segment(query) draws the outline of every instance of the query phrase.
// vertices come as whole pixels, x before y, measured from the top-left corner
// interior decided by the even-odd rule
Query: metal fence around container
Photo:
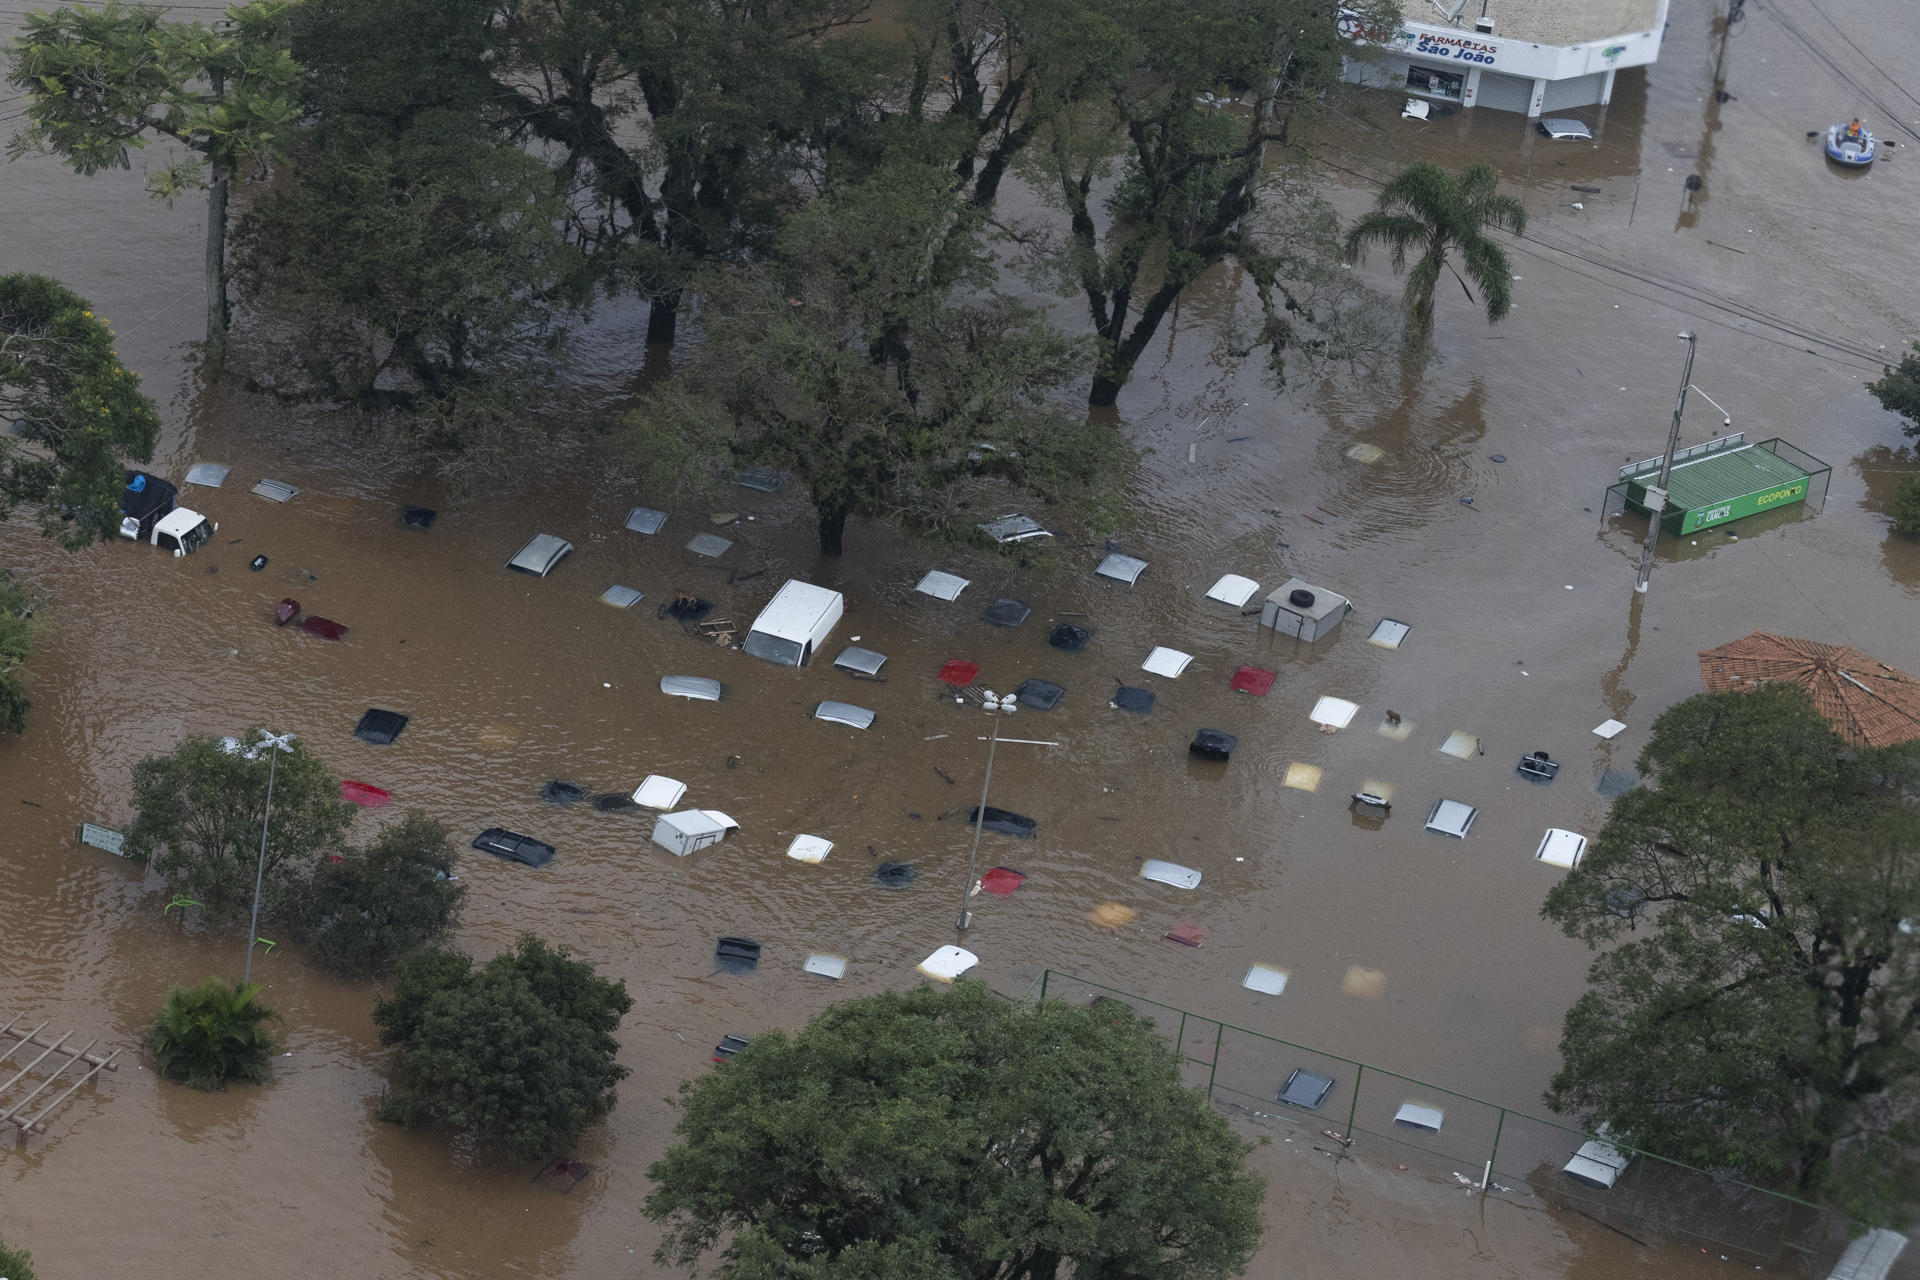
[[[1215,1106],[1263,1126],[1277,1126],[1336,1155],[1376,1156],[1474,1187],[1482,1194],[1541,1203],[1579,1214],[1641,1243],[1684,1242],[1745,1262],[1823,1277],[1863,1224],[1805,1200],[1662,1157],[1595,1134],[1340,1055],[1244,1028],[1049,968],[1036,983],[1037,996],[1084,1004],[1115,1000],[1151,1021],[1182,1055],[1188,1084],[1205,1090]],[[1589,1141],[1601,1141],[1633,1159],[1609,1189],[1578,1181],[1563,1171],[1571,1155]],[[1283,1100],[1290,1080],[1315,1086],[1294,1095],[1317,1105],[1296,1105]],[[1305,1073],[1328,1081],[1323,1093]]]

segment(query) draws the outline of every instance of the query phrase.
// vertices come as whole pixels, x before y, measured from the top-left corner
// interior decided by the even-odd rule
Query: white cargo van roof
[[[803,665],[841,617],[844,610],[844,598],[840,592],[795,580],[788,580],[755,619],[742,646],[748,654],[788,666]]]

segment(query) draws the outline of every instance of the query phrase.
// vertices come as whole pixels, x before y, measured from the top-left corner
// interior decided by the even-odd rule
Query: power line
[[[1765,11],[1789,34],[1826,66],[1832,74],[1880,111],[1896,127],[1915,141],[1920,143],[1920,132],[1902,120],[1896,111],[1850,74],[1836,59],[1804,33],[1779,8],[1769,7]]]
[[[1808,0],[1809,7],[1824,20],[1847,45],[1864,61],[1887,80],[1898,93],[1920,107],[1920,98],[1906,88],[1903,81],[1875,63],[1867,52],[1850,39],[1834,20],[1812,0]]]
[[[1579,276],[1658,305],[1675,306],[1674,302],[1649,296],[1575,268],[1562,259],[1570,258],[1612,275],[1625,277],[1653,289],[1678,296],[1698,306],[1799,339],[1799,346],[1716,316],[1676,306],[1683,314],[1783,348],[1819,355],[1806,344],[1826,348],[1835,354],[1822,358],[1877,375],[1885,363],[1884,354],[1800,327],[1780,316],[1687,281],[1653,275],[1620,262],[1605,251],[1589,251],[1535,232],[1517,238],[1516,250]],[[1323,158],[1320,162],[1378,188],[1385,185],[1381,179]]]

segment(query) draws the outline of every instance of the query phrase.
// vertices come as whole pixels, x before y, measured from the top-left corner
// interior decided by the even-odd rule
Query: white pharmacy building
[[[1351,12],[1342,11],[1341,34],[1384,50],[1383,59],[1347,61],[1346,79],[1382,87],[1402,86],[1412,95],[1465,108],[1479,107],[1538,116],[1573,108],[1610,103],[1618,70],[1655,62],[1667,20],[1669,0],[1402,0],[1404,20],[1393,28],[1371,23]]]

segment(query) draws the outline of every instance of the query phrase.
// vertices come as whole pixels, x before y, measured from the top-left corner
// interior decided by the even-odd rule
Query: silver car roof
[[[509,568],[545,577],[558,562],[574,549],[570,542],[555,535],[541,533],[533,536],[521,547],[507,563]]]
[[[832,665],[869,675],[876,674],[887,660],[887,656],[878,652],[858,646],[848,646],[835,659]]]
[[[820,702],[815,711],[815,718],[842,724],[862,730],[869,728],[876,718],[874,711],[843,702],[828,700]]]
[[[683,676],[663,676],[660,681],[660,689],[663,694],[697,700],[717,701],[721,698],[722,688],[720,681],[708,678]]]

